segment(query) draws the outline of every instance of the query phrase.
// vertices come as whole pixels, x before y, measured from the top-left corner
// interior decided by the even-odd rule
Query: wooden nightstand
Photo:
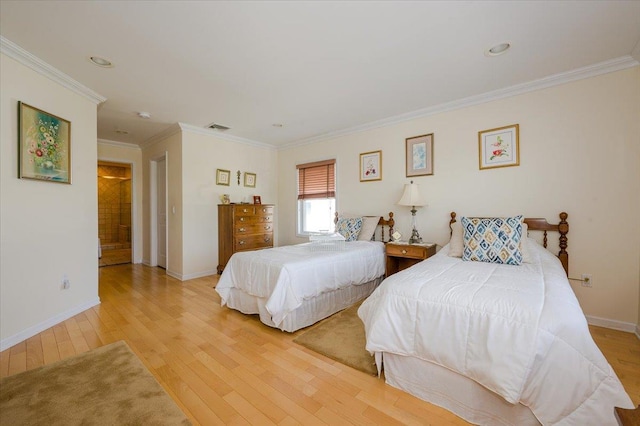
[[[409,267],[423,260],[428,258],[436,253],[436,244],[429,246],[393,243],[391,242],[386,244],[386,276],[388,277],[393,274]]]

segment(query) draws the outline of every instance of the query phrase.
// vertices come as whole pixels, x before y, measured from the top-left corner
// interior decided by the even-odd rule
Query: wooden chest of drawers
[[[219,263],[217,269],[218,274],[221,274],[229,259],[235,252],[253,250],[273,247],[273,233],[274,205],[236,204],[223,204],[218,206]]]

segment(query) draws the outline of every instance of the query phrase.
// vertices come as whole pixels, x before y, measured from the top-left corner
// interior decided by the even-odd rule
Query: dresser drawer
[[[271,233],[265,234],[259,234],[243,236],[239,236],[235,238],[235,242],[234,247],[235,251],[248,250],[259,248],[272,247],[273,245],[273,237]]]
[[[239,215],[241,216],[236,216],[234,221],[236,228],[241,225],[250,225],[264,223],[273,223],[273,215],[263,216],[259,216],[255,215],[249,216],[243,216]]]
[[[274,207],[272,206],[256,206],[255,209],[255,214],[261,216],[273,216],[274,211]]]
[[[269,233],[273,231],[273,223],[269,222],[265,222],[261,223],[235,223],[235,235],[239,237],[243,235],[258,234]]]
[[[254,215],[255,213],[255,207],[253,206],[237,206],[235,210],[236,215]]]
[[[410,245],[404,245],[388,244],[386,247],[386,251],[387,255],[392,256],[398,256],[406,258],[424,259],[427,258],[427,247],[422,246]]]

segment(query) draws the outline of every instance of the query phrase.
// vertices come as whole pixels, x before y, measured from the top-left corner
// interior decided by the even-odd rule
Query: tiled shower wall
[[[121,243],[126,247],[130,247],[131,211],[131,188],[130,169],[122,167],[98,165],[98,225],[99,237],[102,245],[113,243]]]

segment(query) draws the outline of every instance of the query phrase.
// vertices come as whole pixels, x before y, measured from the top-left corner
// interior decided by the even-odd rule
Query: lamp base
[[[416,228],[413,228],[411,236],[409,240],[410,245],[411,244],[416,243],[421,243],[422,241],[422,239],[419,234]]]

